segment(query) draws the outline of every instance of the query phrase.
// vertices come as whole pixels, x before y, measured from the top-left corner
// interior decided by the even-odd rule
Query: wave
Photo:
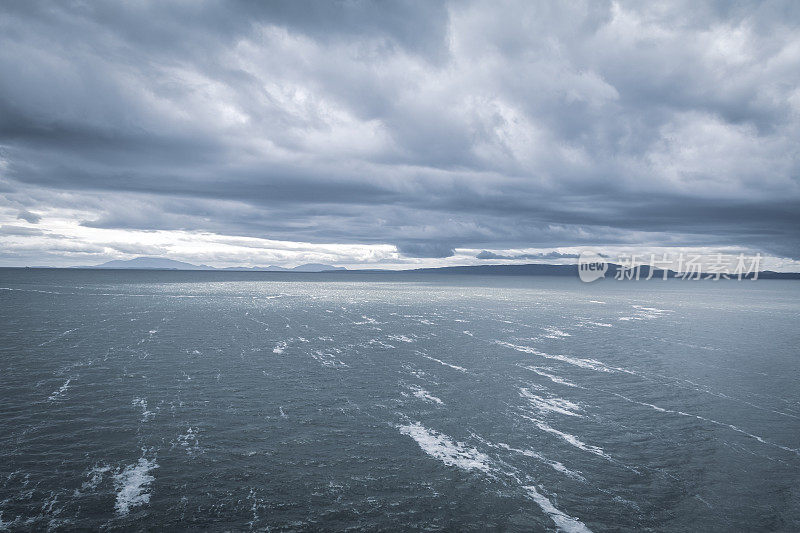
[[[273,353],[278,354],[282,354],[288,345],[288,341],[279,341],[273,349]]]
[[[532,450],[527,450],[514,448],[504,443],[499,443],[494,446],[535,459],[548,465],[558,472],[578,481],[585,481],[585,478],[580,474],[569,469],[560,462],[558,461],[548,459],[539,453]]]
[[[665,408],[652,404],[632,399],[620,394],[609,391],[604,391],[635,404],[648,407],[659,412],[693,418],[715,425],[726,428],[755,440],[763,444],[775,447],[795,454],[800,455],[800,448],[794,448],[769,441],[762,437],[748,432],[732,424],[727,423],[708,418],[703,416],[672,409]]]
[[[586,321],[581,321],[578,325],[578,326],[583,327],[592,326],[601,327],[605,327],[609,328],[614,326],[612,324],[600,322],[585,320]]]
[[[540,367],[532,366],[520,365],[521,367],[531,371],[541,376],[549,379],[553,382],[559,384],[571,387],[577,387],[579,386],[559,376],[554,375],[547,372],[544,370],[551,370],[549,369],[543,369]]]
[[[528,492],[528,494],[553,521],[559,530],[569,533],[591,533],[591,530],[579,520],[566,514],[555,507],[550,500],[538,492],[535,486],[530,485],[522,487]]]
[[[583,417],[583,415],[577,412],[582,408],[576,403],[560,398],[544,398],[533,393],[527,388],[520,388],[520,396],[528,400],[531,405],[540,412],[552,412],[575,417]]]
[[[140,408],[142,412],[141,421],[145,422],[153,418],[156,414],[147,409],[147,403],[146,399],[140,398],[134,398],[132,401],[132,406]]]
[[[489,456],[463,443],[455,441],[444,435],[429,429],[417,422],[411,424],[403,425],[398,428],[401,433],[414,439],[422,450],[427,454],[441,461],[446,465],[455,467],[468,471],[477,470],[490,475],[494,473]]]
[[[316,350],[310,354],[312,358],[319,362],[324,366],[329,367],[347,367],[348,365],[342,361],[336,358],[336,356],[330,353],[327,353],[320,350]]]
[[[423,357],[441,364],[445,366],[449,367],[462,372],[467,373],[468,371],[467,369],[459,366],[444,362],[444,361],[438,359],[427,355],[423,355]]]
[[[555,507],[551,501],[540,493],[534,485],[523,485],[514,473],[505,472],[495,467],[491,458],[486,454],[461,442],[456,441],[446,435],[427,428],[416,422],[398,427],[401,433],[414,439],[421,449],[427,454],[448,466],[456,467],[463,470],[480,472],[492,478],[502,475],[512,479],[524,489],[526,493],[555,524],[561,530],[570,533],[591,533],[591,530],[576,518],[572,517]]]
[[[62,384],[60,388],[55,391],[48,397],[48,401],[56,401],[60,399],[68,389],[71,382],[71,377]]]
[[[634,311],[634,316],[626,316],[620,317],[617,319],[623,321],[640,320],[650,320],[663,317],[667,313],[672,313],[672,310],[662,309],[637,305],[633,305]]]
[[[599,361],[591,359],[584,359],[574,358],[563,355],[553,355],[542,352],[534,348],[497,340],[495,343],[521,352],[532,354],[553,360],[557,360],[569,364],[583,368],[604,372],[614,372],[622,369],[610,367]]]
[[[542,421],[525,415],[521,415],[522,417],[527,419],[534,423],[539,429],[558,437],[574,447],[598,456],[610,461],[615,462],[613,458],[605,453],[601,447],[587,444],[583,442],[575,436],[555,429]]]
[[[546,333],[544,336],[545,338],[556,339],[564,337],[569,337],[572,335],[554,327],[545,327],[544,329]]]
[[[151,484],[155,479],[151,472],[159,466],[154,459],[148,459],[142,456],[137,462],[126,467],[119,473],[114,476],[115,485],[117,490],[115,506],[117,513],[124,516],[128,514],[131,508],[147,504],[150,502],[150,493],[148,492]]]
[[[198,430],[195,428],[189,427],[186,433],[179,436],[178,435],[177,442],[186,452],[190,457],[194,457],[204,452],[199,443],[198,434]]]
[[[84,474],[90,478],[82,484],[80,491],[84,492],[96,489],[106,474],[111,470],[111,466],[104,465],[102,466],[95,466]],[[80,493],[77,489],[75,493]]]
[[[43,342],[37,346],[41,347],[50,344],[61,338],[66,336],[82,328],[79,327],[77,328],[69,329],[59,334],[47,341]]]
[[[433,395],[429,392],[417,386],[410,386],[409,388],[414,396],[419,399],[440,405],[443,405],[444,402],[439,398]]]
[[[372,345],[376,345],[380,346],[384,348],[392,349],[396,348],[395,346],[384,342],[374,338],[369,340],[367,344]]]

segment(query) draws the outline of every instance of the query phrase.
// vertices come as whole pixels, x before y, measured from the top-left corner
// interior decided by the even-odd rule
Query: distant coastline
[[[547,276],[578,277],[578,264],[547,264],[543,263],[472,265],[433,267],[397,270],[383,269],[349,269],[338,266],[314,263],[303,264],[290,268],[276,266],[258,267],[231,267],[219,268],[162,258],[140,257],[129,260],[116,260],[93,266],[57,267],[43,266],[19,267],[1,267],[7,268],[91,270],[134,270],[157,271],[200,271],[223,272],[275,272],[288,273],[393,274],[468,275],[513,276]],[[758,271],[758,279],[783,279],[800,280],[800,272],[777,272],[776,271]],[[606,278],[613,278],[622,267],[612,263],[608,267]],[[649,277],[649,266],[641,265],[640,279]],[[665,275],[663,270],[655,269],[651,278],[660,279]],[[668,278],[680,277],[680,273],[670,270],[666,272]],[[750,279],[753,274],[747,274],[745,278]]]

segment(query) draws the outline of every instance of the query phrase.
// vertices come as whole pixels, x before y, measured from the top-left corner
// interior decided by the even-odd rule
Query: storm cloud
[[[502,252],[508,250],[585,246],[674,246],[737,247],[786,258],[800,258],[800,5],[796,2],[268,2],[5,2],[0,11],[0,223],[13,228],[21,220],[71,238],[30,240],[40,234],[16,228],[1,258],[6,263],[52,259],[64,249],[114,258],[138,250],[170,253],[169,240],[148,240],[147,234],[166,232],[264,242],[303,243],[309,259],[348,262],[400,262],[413,258],[457,258],[458,249],[484,250],[477,259],[527,259],[551,252]],[[199,258],[210,265],[249,259],[221,251]],[[291,261],[290,245],[275,245],[274,260]],[[348,255],[336,255],[328,245],[345,245]]]

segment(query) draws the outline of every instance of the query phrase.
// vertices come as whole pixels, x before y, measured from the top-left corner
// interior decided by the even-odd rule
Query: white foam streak
[[[581,481],[585,481],[585,478],[580,474],[569,469],[560,462],[548,459],[537,452],[531,450],[527,450],[514,448],[504,443],[498,443],[496,446],[540,461],[548,465],[555,470],[571,478]]]
[[[288,345],[289,344],[285,341],[279,341],[273,349],[273,353],[278,354],[282,354]]]
[[[559,376],[554,375],[547,372],[540,367],[522,365],[522,367],[550,380],[555,383],[571,387],[577,387],[579,386]]]
[[[559,530],[569,533],[591,533],[591,530],[579,520],[566,514],[555,507],[550,500],[538,492],[535,486],[524,486],[528,494],[551,519]]]
[[[312,358],[319,362],[324,366],[329,367],[347,367],[348,365],[339,359],[333,354],[324,352],[320,350],[316,350],[310,354]]]
[[[55,401],[61,398],[68,389],[71,382],[71,378],[65,381],[60,388],[53,392],[48,398],[49,401]]]
[[[543,336],[551,339],[556,339],[564,337],[569,337],[572,335],[554,327],[545,327],[544,329],[547,334]]]
[[[503,472],[494,467],[489,456],[463,443],[455,441],[449,437],[427,428],[416,422],[398,427],[400,432],[414,439],[425,453],[439,460],[446,465],[455,467],[468,471],[478,471],[495,478],[495,474],[501,474],[513,478],[517,483],[522,484],[514,473]],[[591,533],[590,529],[577,519],[566,514],[558,509],[532,485],[522,485],[527,494],[555,524],[558,529],[570,533]],[[533,456],[539,458],[538,454],[531,452]],[[509,449],[506,445],[500,445]]]
[[[584,443],[575,436],[555,429],[540,420],[523,415],[522,416],[535,424],[541,430],[556,436],[573,446],[584,451],[588,452],[613,462],[613,459],[602,450],[602,448]]]
[[[567,400],[559,398],[544,398],[532,393],[529,389],[521,388],[520,395],[528,400],[533,407],[541,412],[553,412],[569,416],[578,417],[584,417],[580,413],[576,412],[582,410],[579,405]]]
[[[147,403],[146,399],[140,398],[134,398],[132,401],[132,406],[140,408],[142,412],[141,421],[145,422],[153,418],[156,414],[147,409]]]
[[[451,364],[427,355],[423,355],[423,357],[441,364],[443,365],[465,373],[468,372],[467,369],[456,365]]]
[[[513,344],[508,342],[500,341],[494,341],[498,344],[521,352],[533,354],[542,357],[553,360],[557,360],[569,364],[583,368],[604,372],[614,372],[622,369],[617,369],[610,367],[599,361],[591,359],[582,359],[574,358],[563,355],[553,355],[545,353],[531,347]]]
[[[694,418],[712,424],[724,427],[758,441],[763,444],[779,448],[785,451],[800,455],[800,448],[793,448],[768,441],[762,437],[748,432],[734,425],[712,419],[699,415],[660,407],[656,405],[632,399],[620,394],[611,392],[614,395],[632,403],[648,407],[660,412],[678,415],[681,416]]]
[[[429,392],[417,386],[411,386],[410,389],[415,397],[419,399],[440,405],[443,405],[443,401],[439,398],[433,395]]]
[[[426,428],[418,422],[398,427],[401,433],[414,439],[424,452],[449,466],[453,466],[467,471],[476,470],[492,475],[493,470],[490,465],[491,461],[487,455],[460,442],[454,441],[447,436]]]
[[[143,457],[136,463],[128,466],[121,472],[114,476],[115,484],[117,492],[116,499],[115,508],[118,514],[123,515],[127,515],[131,508],[143,505],[149,503],[150,499],[149,487],[155,478],[149,473],[160,466],[154,461]]]

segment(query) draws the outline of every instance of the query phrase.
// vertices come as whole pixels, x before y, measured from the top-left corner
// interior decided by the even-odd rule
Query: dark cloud
[[[397,244],[397,249],[401,254],[409,257],[428,258],[441,258],[452,257],[455,253],[454,248],[445,244],[433,242],[427,242],[425,243],[403,243]]]
[[[800,257],[800,92],[800,9],[797,2],[502,2],[207,2],[86,3],[82,2],[9,2],[0,6],[0,70],[15,74],[0,77],[0,189],[17,218],[36,224],[49,209],[83,212],[77,220],[90,229],[177,230],[322,243],[395,244],[404,257],[451,258],[455,248],[512,248],[634,244],[750,247],[786,257]],[[490,257],[483,251],[480,259],[544,259],[527,254]]]
[[[573,259],[579,256],[576,254],[568,254],[556,252],[528,254],[524,254],[504,255],[484,250],[476,255],[476,258],[481,259],[514,260],[531,260],[554,259]]]
[[[45,233],[40,230],[36,228],[31,228],[22,226],[6,225],[8,224],[0,226],[0,234],[6,235],[25,236],[35,236],[42,235]]]
[[[36,224],[41,220],[41,216],[26,210],[22,210],[17,216],[17,219],[26,221],[32,224]]]

